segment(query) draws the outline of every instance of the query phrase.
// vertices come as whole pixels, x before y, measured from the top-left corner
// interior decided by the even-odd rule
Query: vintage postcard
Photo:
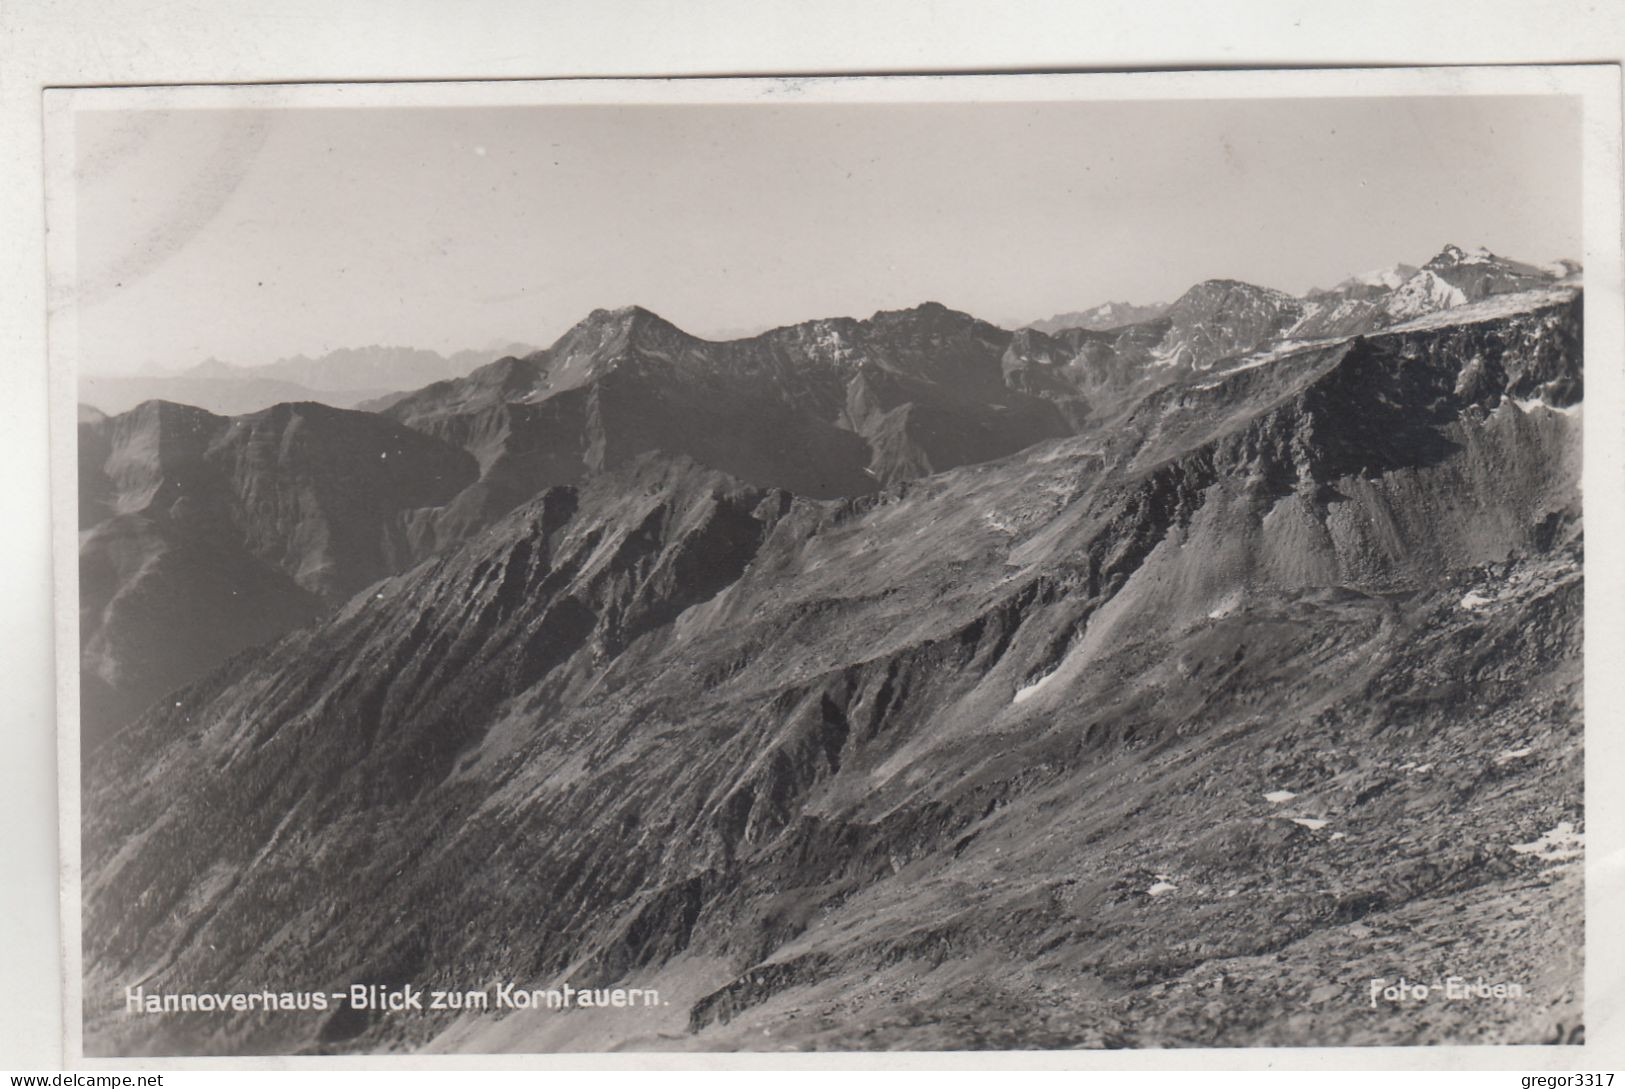
[[[1617,947],[1587,941],[1587,834],[1619,810],[1585,784],[1612,741],[1587,731],[1587,691],[1610,680],[1587,635],[1585,528],[1617,489],[1585,418],[1587,388],[1617,411],[1620,360],[1619,69],[1579,67],[95,89],[47,93],[68,979],[71,1054],[84,1060],[409,1061],[617,1052],[1094,1052],[1228,1048],[1234,1063],[1288,1047],[1494,1065],[1520,1045],[1582,1046],[1595,1003],[1618,1004]]]

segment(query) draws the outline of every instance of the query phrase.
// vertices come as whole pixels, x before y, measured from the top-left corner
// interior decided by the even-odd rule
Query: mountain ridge
[[[499,350],[464,350],[446,355],[426,349],[377,345],[337,349],[314,358],[303,355],[282,358],[268,364],[237,366],[213,357],[190,367],[171,372],[139,375],[85,374],[80,377],[80,400],[114,416],[152,399],[197,405],[221,415],[241,415],[284,403],[314,401],[341,408],[352,408],[390,396],[394,392],[457,376],[501,354],[529,348],[514,342]]]
[[[1341,307],[1332,322],[1335,332],[1365,332],[1422,312],[1419,308],[1403,315],[1385,314],[1381,304],[1421,273],[1429,271],[1463,293],[1463,300],[1436,295],[1431,304],[1433,310],[1498,294],[1528,290],[1543,283],[1578,275],[1581,263],[1566,258],[1542,267],[1501,257],[1482,247],[1467,250],[1448,242],[1434,256],[1420,266],[1400,263],[1347,277],[1330,290],[1310,288],[1301,297],[1236,280],[1214,279],[1197,285],[1244,285],[1264,298],[1280,296],[1299,299],[1305,306],[1303,334],[1311,323],[1327,324],[1326,309]],[[1071,312],[1025,326],[1053,335],[1069,327],[1098,331],[1149,322],[1165,315],[1177,303],[1136,306],[1125,303],[1106,303],[1086,311]],[[1414,286],[1412,294],[1422,294],[1421,285]],[[1120,322],[1115,317],[1133,314]]]

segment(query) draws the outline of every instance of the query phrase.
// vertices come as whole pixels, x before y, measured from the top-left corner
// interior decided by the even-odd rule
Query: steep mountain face
[[[310,403],[286,405],[230,420],[190,406],[150,402],[117,417],[89,416],[79,423],[81,610],[82,740],[87,747],[165,693],[237,651],[280,634],[418,557],[423,547],[415,512],[444,503],[475,479],[471,457],[384,418]]]
[[[1167,304],[1159,303],[1140,305],[1123,302],[1107,302],[1087,310],[1062,313],[1045,320],[1031,323],[1025,327],[1048,334],[1056,334],[1068,329],[1082,329],[1094,331],[1112,330],[1156,320],[1164,315],[1169,308]]]
[[[1469,300],[1465,292],[1429,268],[1423,270],[1400,286],[1383,301],[1381,315],[1389,321],[1401,321],[1466,304]]]
[[[85,1042],[89,1054],[289,1051],[1021,1047],[1564,1041],[1580,1021],[1581,867],[1580,295],[1557,287],[1439,312],[1368,337],[1251,353],[1300,314],[1289,302],[1223,283],[1142,333],[1206,363],[1070,435],[862,495],[816,498],[721,471],[685,451],[614,448],[615,374],[717,367],[713,349],[636,318],[585,328],[571,344],[397,407],[415,428],[460,426],[487,483],[522,413],[573,399],[610,424],[585,430],[593,470],[552,485],[465,541],[359,593],[337,611],[180,689],[92,755],[83,792]],[[727,361],[730,383],[796,363],[801,404],[820,398],[871,437],[897,389],[915,395],[933,376],[1036,388],[1089,349],[1114,355],[1120,337],[1013,338],[952,315],[904,313],[776,331]],[[498,985],[658,988],[658,1009],[129,1015],[124,991],[346,990],[353,982],[495,992]],[[1518,982],[1528,1001],[1399,1008],[1368,1000],[1370,980],[1403,974]],[[788,378],[729,394],[756,408]]]

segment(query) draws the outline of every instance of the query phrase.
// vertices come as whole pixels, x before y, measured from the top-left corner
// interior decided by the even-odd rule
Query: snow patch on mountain
[[[1384,306],[1385,313],[1393,320],[1402,321],[1463,305],[1468,301],[1464,292],[1444,280],[1431,270],[1424,269],[1395,290]]]

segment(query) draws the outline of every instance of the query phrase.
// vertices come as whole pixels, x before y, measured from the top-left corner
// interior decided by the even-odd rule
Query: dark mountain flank
[[[424,388],[373,416],[296,405],[237,421],[165,404],[85,425],[89,552],[108,589],[85,605],[106,644],[167,596],[141,578],[261,578],[267,599],[310,601],[299,627],[227,658],[260,632],[221,634],[216,662],[89,753],[83,789],[84,1032],[88,1054],[837,1048],[902,1049],[1568,1041],[1582,1018],[1581,294],[1544,278],[1537,290],[1486,295],[1359,334],[1293,337],[1314,303],[1223,280],[1199,285],[1152,322],[1122,329],[1007,332],[938,306],[795,326],[721,345],[693,338],[644,310],[598,311],[549,349]],[[354,983],[498,993],[499,986],[658,989],[655,1009],[129,1014],[126,987],[157,993],[348,989]],[[1370,981],[1401,976],[1518,982],[1521,1000],[1406,1007],[1368,1001]]]

